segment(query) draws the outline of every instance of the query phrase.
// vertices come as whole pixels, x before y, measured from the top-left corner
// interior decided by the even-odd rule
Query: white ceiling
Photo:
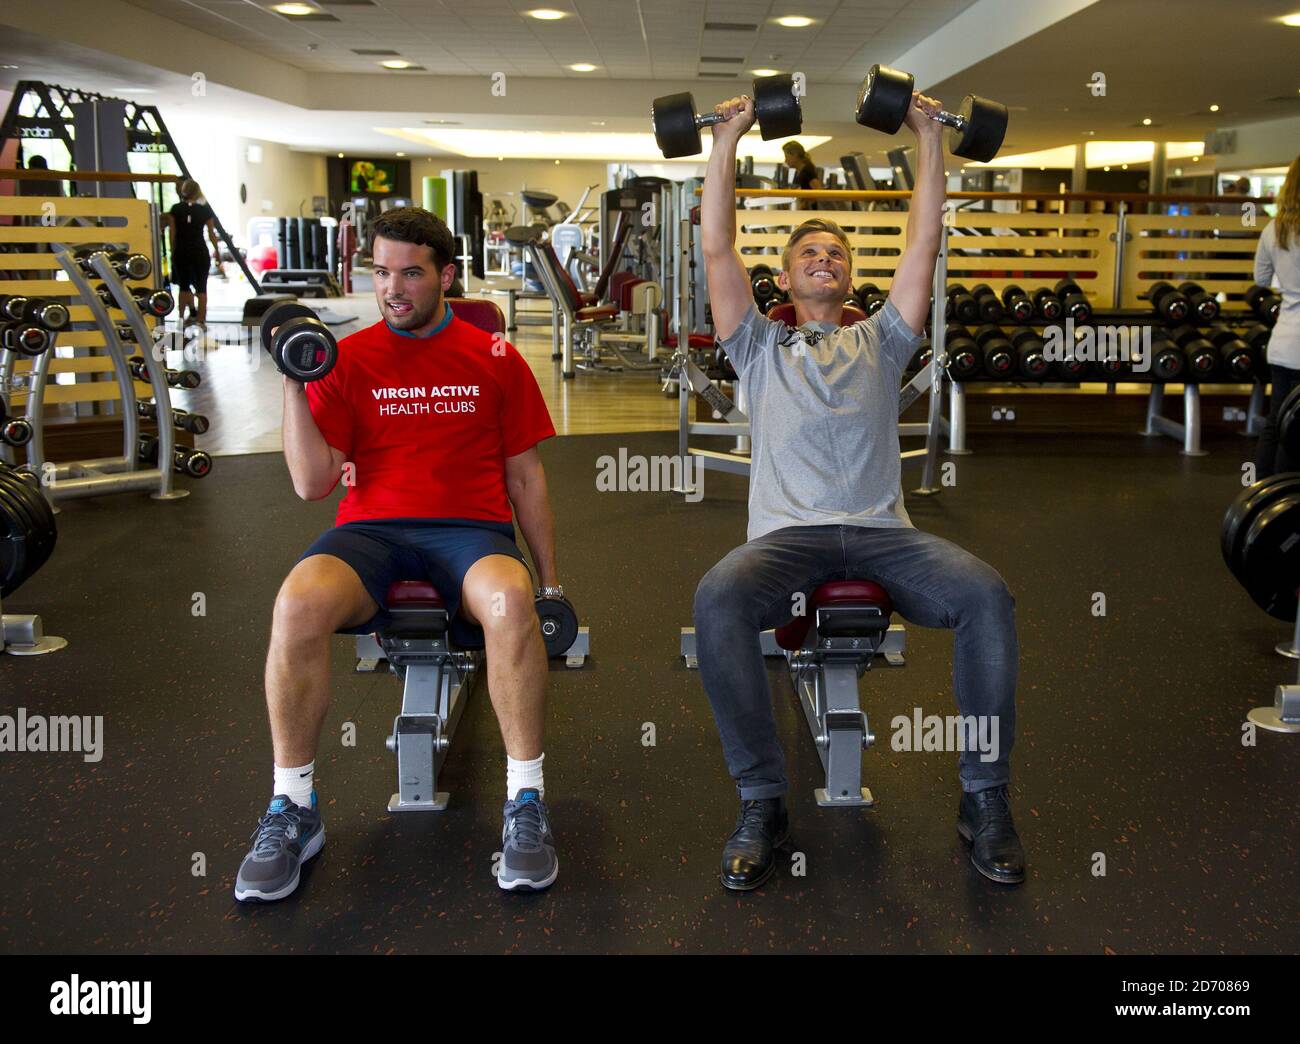
[[[0,39],[0,85],[31,78],[158,104],[172,128],[191,121],[195,133],[220,121],[240,134],[313,150],[448,155],[377,132],[380,127],[424,128],[443,123],[471,129],[647,133],[650,97],[690,89],[703,105],[741,87],[759,64],[806,73],[810,85],[803,107],[805,133],[830,136],[833,156],[858,148],[878,162],[895,141],[853,123],[854,85],[871,62],[901,62],[921,75],[920,84],[954,108],[967,91],[999,99],[1012,109],[1005,153],[1019,153],[1091,140],[1199,141],[1211,130],[1300,116],[1300,29],[1279,25],[1278,16],[1300,9],[1300,0],[638,0],[381,0],[368,4],[320,4],[337,22],[300,22],[271,13],[249,0],[3,0]],[[390,49],[429,68],[422,72],[389,73],[352,49]],[[520,12],[541,4],[575,12],[556,24],[527,18]],[[821,19],[806,31],[777,28],[770,18],[791,12]],[[484,78],[500,70],[511,79],[507,97],[491,97]],[[208,70],[207,93],[196,99],[190,82],[193,69]],[[1098,70],[1107,76],[1107,94],[1096,98],[1086,84]],[[752,23],[753,31],[704,31],[705,23]],[[1300,152],[1300,141],[1280,141],[1274,163]],[[602,66],[589,75],[566,69],[578,60]],[[703,75],[725,67],[737,80]]]
[[[655,78],[694,79],[702,72],[748,77],[751,68],[815,69],[819,80],[855,82],[878,55],[898,56],[970,6],[975,0],[572,0],[354,0],[345,4],[320,0],[315,5],[333,21],[308,20],[281,15],[252,0],[126,0],[131,4],[308,72],[374,72],[384,56],[357,56],[355,49],[389,50],[437,75],[466,76],[500,73],[523,76],[640,79]],[[807,29],[788,29],[774,23],[775,18],[792,12],[816,19]],[[523,12],[541,7],[570,11],[570,17],[548,22],[526,17]],[[600,66],[594,74],[573,73],[567,66],[585,61]],[[744,28],[712,29],[718,24]]]

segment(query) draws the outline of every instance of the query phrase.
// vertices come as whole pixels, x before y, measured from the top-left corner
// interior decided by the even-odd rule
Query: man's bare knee
[[[329,635],[344,627],[357,626],[373,615],[377,608],[355,572],[344,562],[331,556],[320,555],[301,561],[290,573],[282,585],[276,600],[274,612],[274,634],[281,640],[303,640]]]

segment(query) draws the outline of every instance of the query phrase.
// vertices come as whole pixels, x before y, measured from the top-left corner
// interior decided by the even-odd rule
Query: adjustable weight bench
[[[871,806],[875,802],[868,788],[861,786],[861,753],[876,741],[859,701],[858,678],[870,668],[877,656],[890,666],[904,666],[905,628],[889,622],[892,606],[888,593],[878,584],[863,579],[825,582],[811,593],[805,614],[759,636],[763,656],[783,656],[825,773],[825,786],[814,789],[817,804],[824,807]],[[681,629],[681,653],[688,668],[698,668],[695,628]]]

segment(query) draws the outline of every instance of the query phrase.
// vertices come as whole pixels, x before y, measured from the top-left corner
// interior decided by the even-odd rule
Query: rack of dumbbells
[[[119,492],[153,490],[153,498],[168,500],[186,496],[188,491],[172,489],[172,476],[177,472],[199,478],[211,471],[212,460],[204,451],[176,444],[175,427],[200,435],[208,429],[207,419],[171,408],[170,387],[196,388],[200,382],[198,372],[166,370],[145,315],[159,321],[173,309],[173,299],[166,290],[127,285],[127,280],[146,280],[154,269],[148,257],[106,247],[83,247],[73,250],[62,244],[53,244],[53,253],[91,316],[89,323],[75,324],[97,329],[110,359],[122,407],[123,453],[118,456],[54,463],[45,460],[43,429],[45,395],[48,384],[49,354],[42,356],[31,370],[27,414],[33,430],[27,466],[40,473],[49,498],[54,501]],[[158,436],[142,435],[139,428],[142,417],[158,422]],[[153,401],[140,401],[134,388],[137,381],[148,383]],[[111,316],[110,310],[121,311],[121,321]]]
[[[1242,312],[1223,311],[1218,298],[1195,281],[1153,283],[1144,295],[1150,306],[1145,309],[1097,309],[1074,280],[1066,276],[1050,286],[1005,285],[1000,294],[987,285],[948,284],[944,306],[948,374],[951,379],[952,453],[964,452],[965,390],[975,382],[1149,383],[1145,435],[1166,435],[1182,442],[1185,455],[1200,455],[1200,385],[1211,382],[1243,383],[1266,380],[1265,349],[1277,309],[1277,297],[1259,286],[1247,291]],[[1164,391],[1169,383],[1183,386],[1183,421],[1175,421],[1163,415]]]

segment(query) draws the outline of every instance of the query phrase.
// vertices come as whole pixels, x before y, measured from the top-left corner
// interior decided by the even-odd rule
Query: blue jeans
[[[798,591],[807,595],[827,580],[869,579],[886,588],[897,612],[914,625],[955,629],[953,676],[957,707],[962,716],[997,716],[999,749],[998,759],[984,762],[976,749],[961,752],[959,774],[963,790],[973,792],[1009,782],[1009,757],[1015,734],[1015,696],[1019,651],[1014,618],[1014,599],[1000,575],[986,563],[948,541],[912,528],[833,526],[785,527],[733,549],[702,578],[694,598],[694,615],[700,673],[720,734],[727,764],[742,800],[777,797],[788,789],[759,638],[760,631],[786,623],[792,616],[792,599]]]

